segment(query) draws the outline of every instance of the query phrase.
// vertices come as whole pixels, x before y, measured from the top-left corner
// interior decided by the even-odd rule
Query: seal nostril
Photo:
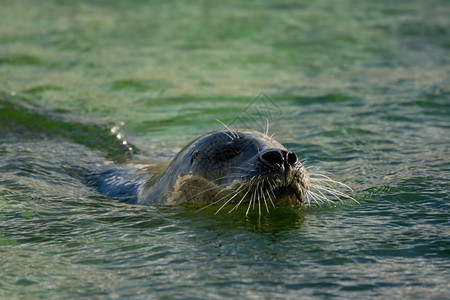
[[[261,156],[261,160],[267,165],[271,166],[275,165],[282,166],[284,161],[282,154],[279,151],[273,150],[265,152]]]
[[[295,153],[291,152],[287,152],[286,156],[286,160],[289,165],[292,166],[296,163],[297,163],[298,159],[297,155]]]

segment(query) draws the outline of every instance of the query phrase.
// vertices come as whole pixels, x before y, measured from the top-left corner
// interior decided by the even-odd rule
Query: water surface
[[[303,298],[419,298],[446,299],[450,293],[449,232],[450,88],[448,1],[274,1],[229,1],[222,3],[202,1],[14,1],[2,0],[0,8],[0,298],[202,298],[298,299]],[[270,134],[299,155],[311,169],[332,172],[333,178],[350,185],[359,204],[347,199],[334,205],[271,209],[269,214],[245,216],[245,209],[233,212],[187,207],[160,207],[128,205],[103,196],[86,184],[87,174],[107,164],[120,165],[133,161],[169,161],[183,146],[200,134],[223,127],[216,118],[228,124],[264,129],[266,118],[270,120]]]

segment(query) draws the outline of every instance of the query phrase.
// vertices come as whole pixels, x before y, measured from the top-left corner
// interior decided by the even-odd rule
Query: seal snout
[[[264,152],[260,155],[260,160],[267,166],[273,168],[278,168],[283,169],[283,168],[287,170],[298,162],[298,158],[296,154],[290,151],[284,150],[275,149],[271,149]]]

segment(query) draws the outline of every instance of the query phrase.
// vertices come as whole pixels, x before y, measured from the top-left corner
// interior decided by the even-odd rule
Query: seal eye
[[[192,155],[191,157],[191,161],[190,159],[191,165],[197,157],[198,155],[198,151],[195,151]]]
[[[221,161],[225,161],[229,160],[233,158],[239,154],[239,152],[233,149],[226,149],[220,153],[219,154],[217,157],[217,160]]]

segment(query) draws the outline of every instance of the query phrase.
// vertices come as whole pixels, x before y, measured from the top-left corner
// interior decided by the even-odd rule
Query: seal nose
[[[294,152],[286,151],[285,157],[286,159],[287,164],[290,166],[292,166],[298,162],[298,158],[296,154]]]
[[[277,150],[271,150],[264,152],[260,157],[261,161],[265,163],[267,166],[272,167],[279,167],[283,165],[284,161],[283,155],[282,155],[281,151]]]
[[[284,166],[287,168],[293,166],[296,162],[297,164],[298,159],[295,153],[289,151],[283,150],[269,150],[265,152],[260,156],[261,161],[265,163],[267,166],[275,168]]]

